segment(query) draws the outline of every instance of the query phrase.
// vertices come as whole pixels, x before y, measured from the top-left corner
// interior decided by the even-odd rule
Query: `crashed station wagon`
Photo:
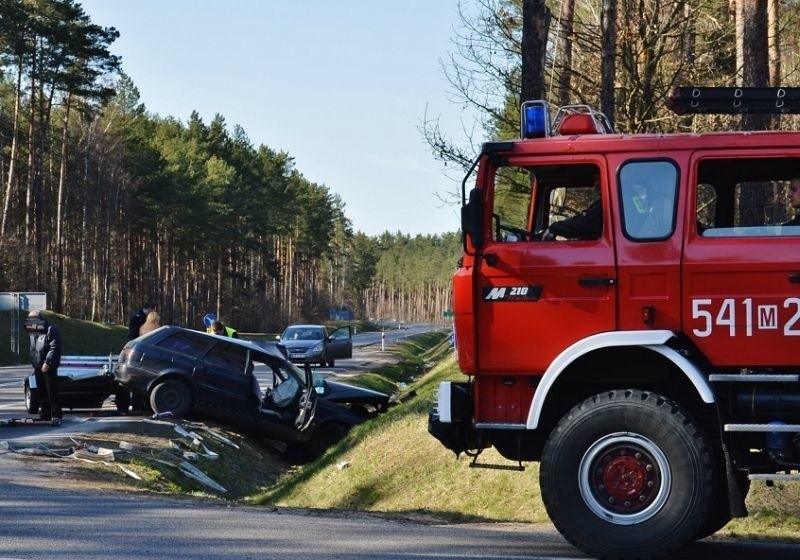
[[[389,406],[389,396],[378,392],[331,382],[314,376],[309,365],[301,369],[291,363],[275,345],[262,345],[239,339],[218,336],[173,326],[165,326],[127,343],[120,355],[114,374],[117,383],[145,399],[156,414],[171,413],[175,416],[201,415],[225,422],[255,435],[281,441],[301,449],[310,456],[317,456],[344,436],[351,427],[365,420],[372,413],[383,411]],[[262,393],[258,377],[271,379]],[[333,402],[334,397],[341,399],[342,403]]]

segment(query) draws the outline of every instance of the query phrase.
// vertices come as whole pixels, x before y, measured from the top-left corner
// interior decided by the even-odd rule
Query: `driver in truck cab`
[[[552,223],[544,233],[542,237],[543,240],[553,240],[559,237],[578,240],[593,240],[597,239],[601,236],[603,224],[602,209],[601,199],[599,198],[578,214],[566,219]],[[599,192],[599,177],[595,176],[592,183],[592,187]]]

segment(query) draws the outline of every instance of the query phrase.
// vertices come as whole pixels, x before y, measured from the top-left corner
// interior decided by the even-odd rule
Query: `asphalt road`
[[[105,558],[146,559],[279,559],[283,560],[360,559],[370,560],[485,559],[534,560],[587,558],[569,545],[548,525],[497,524],[492,523],[442,524],[422,523],[347,512],[292,510],[227,505],[216,502],[137,495],[91,493],[51,490],[15,480],[0,482],[0,559],[96,560]],[[797,560],[800,547],[763,543],[721,541],[696,543],[679,555],[682,560],[706,560],[710,558],[725,558],[731,560]]]

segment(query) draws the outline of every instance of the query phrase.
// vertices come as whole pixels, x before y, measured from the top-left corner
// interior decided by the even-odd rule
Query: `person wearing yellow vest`
[[[237,330],[230,327],[225,326],[221,321],[217,320],[212,322],[211,329],[211,333],[221,336],[225,336],[233,338],[240,338]]]

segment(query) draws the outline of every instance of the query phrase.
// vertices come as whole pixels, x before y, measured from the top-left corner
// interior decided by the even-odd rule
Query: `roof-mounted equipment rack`
[[[800,114],[800,88],[796,87],[676,87],[667,101],[667,107],[677,114],[739,114],[743,113],[762,114]]]

